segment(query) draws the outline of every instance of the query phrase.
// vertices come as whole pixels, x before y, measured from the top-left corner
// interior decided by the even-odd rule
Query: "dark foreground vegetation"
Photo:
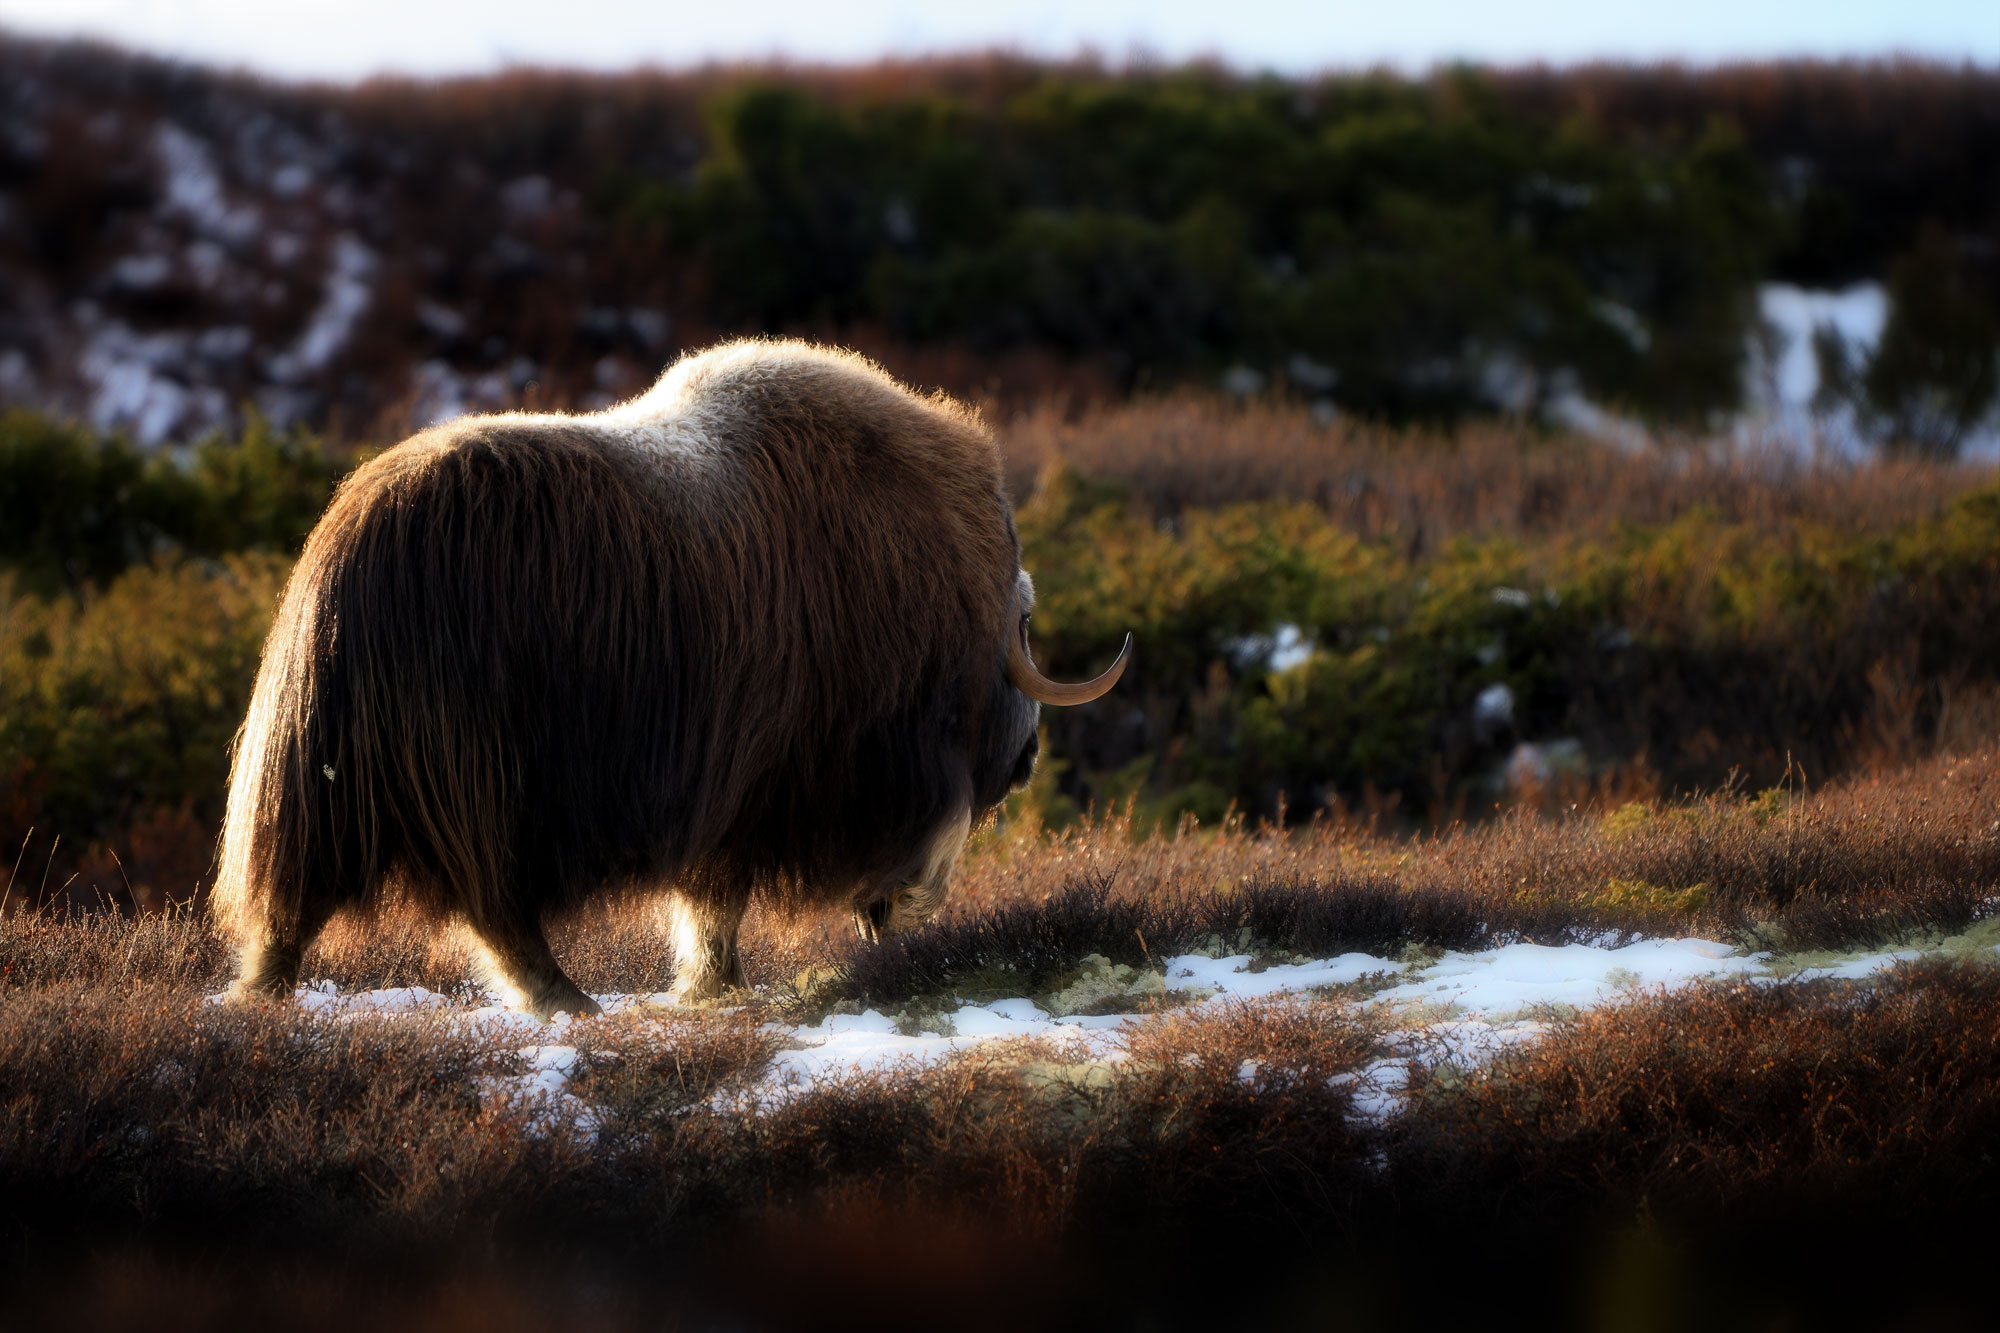
[[[1195,1326],[1215,1317],[1379,1327],[1480,1311],[1574,1326],[1746,1327],[1782,1320],[1901,1326],[1915,1302],[1928,1318],[1970,1319],[2000,1115],[2000,974],[1990,964],[1906,968],[1866,993],[1840,983],[1695,992],[1597,1013],[1482,1071],[1421,1079],[1408,1111],[1379,1129],[1354,1121],[1340,1080],[1375,1050],[1368,1028],[1334,1005],[1159,1020],[1137,1033],[1131,1061],[1086,1088],[1022,1078],[1018,1064],[967,1059],[931,1072],[828,1085],[754,1118],[707,1105],[759,1054],[755,1030],[716,1021],[638,1035],[630,1055],[617,1028],[590,1037],[581,1085],[603,1115],[594,1145],[536,1113],[480,1094],[493,1058],[444,1032],[207,1009],[152,991],[12,997],[0,1019],[8,1257],[15,1313],[30,1323],[113,1321],[120,1299],[209,1284],[180,1327],[263,1299],[349,1317],[385,1305],[407,1318],[457,1291],[566,1306],[564,1322],[670,1325],[719,1307],[755,1325],[930,1326],[938,1302],[966,1302],[960,1326]],[[1442,1263],[1450,1282],[1414,1296]]]
[[[1629,803],[1608,814],[1517,812],[1501,822],[1414,841],[1351,822],[1289,833],[1230,828],[1138,842],[1122,823],[988,841],[968,862],[964,898],[940,924],[877,952],[830,940],[816,921],[754,923],[751,970],[774,985],[742,1013],[639,1012],[574,1028],[573,1101],[551,1107],[506,1092],[523,1059],[444,1020],[314,1017],[295,1008],[227,1009],[202,1003],[228,967],[202,916],[10,913],[0,931],[0,1238],[19,1326],[110,1326],[166,1299],[165,1328],[304,1309],[321,1317],[527,1328],[549,1318],[605,1329],[683,1324],[934,1326],[944,1301],[962,1326],[1200,1326],[1211,1319],[1389,1328],[1435,1317],[1526,1314],[1563,1327],[1769,1327],[1772,1322],[1947,1326],[1970,1319],[2000,1131],[2000,974],[1989,941],[1863,982],[1704,987],[1558,1019],[1547,1037],[1472,1068],[1404,1046],[1350,996],[1217,1010],[1162,1007],[1140,1022],[1124,1063],[1080,1067],[1034,1047],[991,1048],[921,1072],[849,1076],[746,1115],[739,1101],[780,1040],[761,1022],[847,1001],[978,993],[1003,968],[1015,994],[1035,992],[1091,951],[1142,960],[1226,931],[1263,953],[1474,947],[1500,936],[1557,941],[1628,930],[1705,934],[1787,951],[1932,941],[1990,921],[2000,883],[2000,753],[1988,751],[1824,789]],[[305,969],[347,987],[467,984],[455,947],[394,920],[330,931]],[[644,913],[623,908],[571,928],[557,949],[587,988],[644,991],[663,985],[671,962]],[[1353,1074],[1383,1059],[1409,1063],[1411,1096],[1386,1120],[1355,1114]]]

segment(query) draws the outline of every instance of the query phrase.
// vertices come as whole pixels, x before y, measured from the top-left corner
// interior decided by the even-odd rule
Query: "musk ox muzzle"
[[[753,897],[785,912],[847,904],[871,939],[925,917],[942,906],[969,829],[1033,771],[1037,706],[1083,704],[1112,688],[1128,662],[1130,639],[1109,671],[1078,686],[1049,681],[1034,665],[1025,633],[1032,602],[991,436],[972,412],[941,398],[917,398],[860,357],[792,342],[733,343],[678,361],[646,395],[600,414],[472,417],[412,437],[357,470],[311,535],[276,615],[234,758],[214,906],[242,949],[237,995],[290,994],[306,948],[336,910],[369,907],[388,894],[472,936],[496,986],[529,1013],[597,1011],[549,952],[545,923],[609,891],[665,894],[676,946],[676,998],[699,1001],[745,981],[736,935]]]

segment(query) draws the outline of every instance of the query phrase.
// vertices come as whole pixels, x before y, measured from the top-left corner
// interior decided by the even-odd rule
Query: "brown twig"
[[[59,848],[61,835],[57,834],[52,845],[50,854],[45,866],[44,876],[39,887],[36,899],[38,903],[44,901],[47,879],[51,871],[54,857]]]
[[[8,901],[11,896],[11,890],[16,877],[27,846],[33,835],[34,829],[31,825],[25,836],[4,892],[0,892],[0,916],[4,916],[5,909]]]

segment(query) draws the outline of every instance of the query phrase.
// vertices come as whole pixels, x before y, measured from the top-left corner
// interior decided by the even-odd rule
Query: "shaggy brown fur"
[[[289,994],[305,947],[336,909],[370,902],[389,886],[436,917],[469,926],[514,1002],[537,1014],[596,1010],[553,961],[542,921],[609,887],[672,888],[680,995],[696,999],[742,981],[735,930],[753,891],[786,909],[850,901],[865,921],[888,924],[895,905],[934,907],[967,821],[995,803],[1032,767],[1036,707],[1005,679],[1006,652],[1026,610],[995,444],[974,415],[942,398],[918,399],[861,358],[789,342],[726,345],[677,364],[651,393],[603,415],[473,417],[419,434],[364,466],[344,485],[311,537],[281,602],[236,754],[215,901],[244,947],[238,993]]]

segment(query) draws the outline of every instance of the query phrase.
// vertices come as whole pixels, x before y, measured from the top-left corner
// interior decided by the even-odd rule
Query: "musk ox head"
[[[1097,677],[1082,683],[1060,683],[1044,677],[1034,663],[1028,638],[1035,598],[1033,579],[1024,568],[1016,573],[1015,611],[1005,640],[1002,669],[986,706],[987,722],[979,731],[991,739],[979,746],[968,766],[973,778],[965,805],[953,807],[899,868],[856,899],[855,917],[858,934],[872,942],[931,917],[948,899],[953,871],[973,824],[1032,778],[1039,750],[1038,725],[1040,705],[1068,706],[1091,702],[1108,692],[1122,676],[1133,644],[1129,633],[1114,663]]]

